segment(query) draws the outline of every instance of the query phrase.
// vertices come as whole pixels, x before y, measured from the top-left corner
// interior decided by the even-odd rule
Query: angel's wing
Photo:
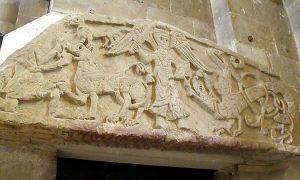
[[[116,55],[127,52],[128,51],[135,51],[141,47],[145,40],[145,37],[149,37],[147,36],[148,30],[146,26],[144,25],[141,26],[136,26],[128,33],[118,42],[112,47],[109,50],[106,54],[111,55]]]
[[[179,32],[171,32],[171,47],[175,49],[175,50],[181,58],[188,61],[194,66],[198,69],[200,69],[206,72],[212,72],[212,70],[208,67],[202,63],[202,62],[192,50],[184,34]]]
[[[214,72],[220,74],[223,70],[225,66],[223,60],[222,62],[222,58],[219,57],[219,54],[222,53],[222,52],[212,48],[210,48],[206,50],[206,53],[208,57],[211,61],[210,67],[211,66],[212,66],[214,70]]]

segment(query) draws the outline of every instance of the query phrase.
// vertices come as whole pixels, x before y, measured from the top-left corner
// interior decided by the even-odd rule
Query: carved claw
[[[214,128],[213,131],[216,135],[220,136],[225,133],[227,133],[229,136],[234,137],[235,137],[235,132],[233,132],[229,129],[225,127],[221,127],[217,128]]]
[[[238,131],[234,131],[232,134],[233,137],[236,137],[243,133],[243,131],[241,130],[236,130]]]
[[[126,126],[134,126],[139,125],[139,122],[135,121],[137,120],[131,119],[126,119],[124,123],[122,123]]]
[[[111,114],[106,117],[106,122],[115,124],[119,122],[120,122],[120,117],[116,114]]]
[[[213,131],[217,136],[219,136],[223,134],[224,132],[225,134],[225,128],[214,128]]]

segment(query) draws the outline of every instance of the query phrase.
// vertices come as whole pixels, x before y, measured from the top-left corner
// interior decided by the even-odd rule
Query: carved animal
[[[216,66],[213,74],[201,73],[195,74],[189,80],[185,78],[185,87],[189,96],[191,96],[196,102],[204,104],[210,111],[214,112],[215,117],[220,120],[224,120],[228,121],[227,126],[223,127],[219,127],[214,130],[217,134],[227,133],[231,136],[237,136],[243,132],[242,121],[244,119],[246,124],[250,127],[261,127],[261,132],[265,135],[269,133],[265,132],[264,123],[265,119],[272,119],[273,127],[270,128],[270,135],[273,140],[283,143],[288,143],[292,142],[292,137],[291,133],[293,128],[293,124],[292,120],[293,116],[293,101],[290,95],[281,87],[279,83],[269,82],[265,83],[256,75],[250,72],[238,72],[238,69],[242,69],[244,66],[244,62],[232,56],[226,58],[224,53],[210,48],[207,52],[208,56]],[[252,120],[247,116],[243,117],[243,112],[247,109],[254,115],[256,119]],[[248,86],[242,82],[247,78],[252,78],[256,84]],[[231,85],[236,83],[238,87],[238,91],[234,92]],[[232,130],[235,124],[237,124],[236,130]],[[253,104],[260,104],[258,107]]]
[[[101,71],[100,68],[90,61],[79,61],[78,68],[75,76],[75,80],[74,82],[77,89],[78,94],[82,94],[86,98],[90,97],[91,101],[91,104],[89,112],[89,118],[94,119],[97,115],[97,111],[98,97],[105,94],[109,94],[113,95],[121,106],[121,108],[118,114],[114,114],[107,117],[107,121],[114,122],[120,121],[128,125],[132,125],[137,124],[141,115],[143,111],[146,107],[148,98],[148,88],[145,82],[137,78],[131,77],[127,75],[122,73],[117,75],[113,74],[108,75]],[[136,115],[134,119],[128,119],[127,112],[130,109],[136,109],[137,111]],[[138,91],[138,88],[142,88],[142,91]]]

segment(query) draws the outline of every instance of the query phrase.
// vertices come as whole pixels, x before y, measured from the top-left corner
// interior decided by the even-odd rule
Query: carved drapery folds
[[[232,137],[239,136],[250,130],[248,134],[254,133],[279,143],[292,143],[295,114],[295,105],[292,97],[277,76],[261,71],[256,65],[229,51],[220,48],[212,43],[197,39],[178,29],[162,23],[144,20],[129,21],[98,16],[87,16],[69,17],[64,19],[55,32],[51,41],[38,41],[11,56],[12,62],[1,72],[0,93],[0,110],[9,113],[28,113],[32,104],[41,104],[41,112],[49,118],[64,119],[99,121],[105,124],[116,124],[124,126],[145,126],[145,122],[141,123],[142,119],[148,119],[151,125],[146,127],[163,130],[173,129],[201,134],[201,130],[195,128],[196,124],[202,122],[201,118],[195,119],[194,115],[198,108],[214,117],[212,124],[207,125],[211,133]],[[39,44],[49,44],[45,46],[39,46]],[[209,115],[203,115],[204,120]],[[195,103],[198,107],[192,107]]]

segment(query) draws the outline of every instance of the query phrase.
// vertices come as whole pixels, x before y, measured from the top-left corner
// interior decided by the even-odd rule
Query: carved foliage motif
[[[193,127],[186,123],[186,119],[190,117],[190,112],[185,106],[178,88],[181,84],[187,96],[215,116],[216,121],[226,121],[224,126],[214,128],[213,132],[219,135],[224,134],[231,136],[238,136],[245,131],[245,126],[258,129],[261,134],[268,136],[276,142],[285,143],[291,143],[295,114],[293,99],[277,78],[259,70],[255,65],[247,63],[244,59],[202,42],[175,28],[161,23],[149,21],[136,21],[128,22],[92,16],[69,17],[65,22],[65,28],[71,30],[67,33],[63,32],[55,37],[55,44],[48,52],[39,52],[38,48],[33,50],[34,57],[29,60],[20,59],[1,73],[1,87],[0,110],[7,112],[15,112],[21,103],[44,99],[49,99],[47,113],[49,117],[65,119],[80,119],[95,120],[99,116],[98,107],[100,98],[108,95],[114,98],[114,102],[120,105],[120,109],[104,117],[104,123],[120,123],[126,126],[138,126],[143,114],[149,113],[154,121],[153,129],[169,129],[169,121],[175,122],[178,129],[193,131]],[[123,68],[122,72],[107,72],[101,65],[102,58],[120,58],[126,56],[136,60],[128,66]],[[75,106],[84,106],[88,108],[85,115],[71,115],[64,112],[61,97],[65,97]],[[197,48],[202,49],[201,54],[197,53]]]

